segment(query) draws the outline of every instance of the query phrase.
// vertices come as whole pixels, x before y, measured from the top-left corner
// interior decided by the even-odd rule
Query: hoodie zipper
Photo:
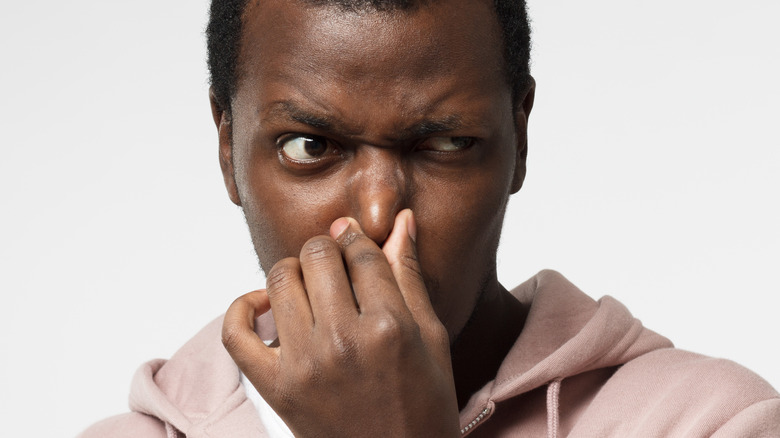
[[[488,406],[471,422],[461,429],[461,435],[464,435],[481,422],[484,418],[490,414],[491,410],[490,406]]]

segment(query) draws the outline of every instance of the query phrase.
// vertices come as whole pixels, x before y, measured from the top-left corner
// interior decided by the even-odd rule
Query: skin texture
[[[335,7],[269,0],[250,6],[245,15],[238,85],[230,116],[211,99],[220,142],[220,161],[230,199],[243,208],[260,263],[267,276],[267,291],[251,293],[237,300],[227,312],[222,339],[237,364],[297,436],[365,436],[369,434],[415,436],[458,436],[458,412],[470,395],[495,375],[496,368],[522,329],[526,310],[497,282],[494,257],[509,195],[520,189],[525,174],[526,124],[533,100],[533,86],[515,106],[504,74],[499,26],[489,1],[442,0],[403,12],[344,12]],[[252,332],[253,316],[273,308],[281,346],[268,349]],[[307,156],[300,136],[316,139]]]

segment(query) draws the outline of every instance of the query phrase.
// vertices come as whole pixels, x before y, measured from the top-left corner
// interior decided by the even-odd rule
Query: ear
[[[523,184],[526,173],[526,161],[528,149],[528,138],[527,133],[529,116],[533,106],[535,94],[535,80],[530,76],[527,91],[517,106],[514,115],[517,146],[515,170],[511,188],[511,193],[513,194],[519,191]]]
[[[219,161],[224,181],[230,200],[236,205],[241,206],[241,203],[235,179],[232,152],[232,128],[231,119],[228,113],[222,105],[217,100],[213,87],[209,88],[209,97],[213,119],[218,130],[219,152]]]

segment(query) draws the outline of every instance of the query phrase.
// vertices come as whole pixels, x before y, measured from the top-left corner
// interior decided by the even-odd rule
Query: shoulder
[[[77,438],[131,438],[142,437],[154,438],[159,437],[163,438],[167,437],[165,426],[161,421],[153,417],[143,414],[135,412],[126,413],[107,418],[93,425],[80,434]]]
[[[653,388],[662,392],[684,392],[694,396],[706,396],[710,398],[729,400],[732,404],[747,403],[780,397],[778,393],[767,381],[748,369],[730,360],[715,358],[674,348],[664,348],[647,353],[623,365],[615,374],[615,378],[627,377],[631,378],[640,376],[647,383],[648,389]]]
[[[746,437],[775,436],[780,433],[780,395],[771,385],[755,373],[732,361],[714,358],[673,348],[664,348],[647,353],[628,362],[619,368],[603,387],[593,404],[591,414],[598,413],[610,423],[609,430],[618,430],[625,436],[711,436],[742,436]]]

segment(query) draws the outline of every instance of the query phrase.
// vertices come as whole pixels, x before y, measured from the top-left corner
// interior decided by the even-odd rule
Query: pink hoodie
[[[543,271],[511,292],[521,301],[532,303],[524,329],[500,367],[496,377],[473,396],[460,414],[462,433],[498,437],[780,437],[780,396],[768,383],[750,371],[730,361],[711,358],[673,348],[667,339],[645,328],[618,302],[607,295],[596,303],[555,271]],[[130,398],[130,412],[98,422],[82,434],[82,438],[101,437],[262,437],[267,436],[256,410],[239,381],[239,371],[220,343],[222,317],[211,322],[168,361],[155,359],[143,365],[134,376]],[[258,332],[264,340],[276,337],[271,318],[264,316],[258,319]]]

